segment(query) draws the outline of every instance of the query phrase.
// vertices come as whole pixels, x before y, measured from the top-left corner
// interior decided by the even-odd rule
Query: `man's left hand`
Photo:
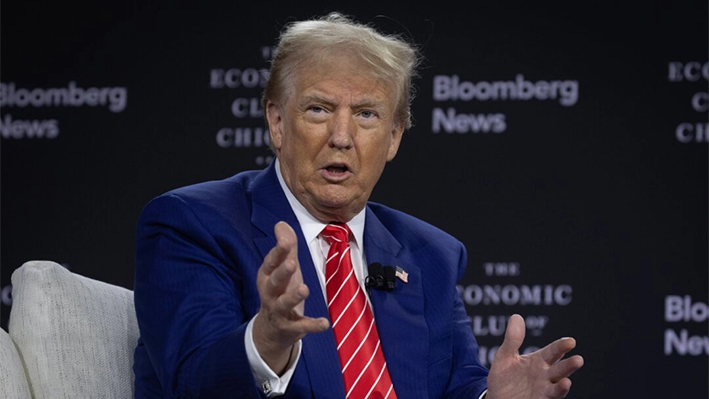
[[[488,390],[486,399],[554,399],[564,398],[568,393],[571,386],[570,375],[583,366],[584,362],[583,358],[577,355],[561,360],[565,355],[577,345],[573,338],[562,338],[530,354],[520,356],[519,351],[525,336],[525,324],[522,317],[515,314],[509,319],[504,341],[495,355],[488,378]]]

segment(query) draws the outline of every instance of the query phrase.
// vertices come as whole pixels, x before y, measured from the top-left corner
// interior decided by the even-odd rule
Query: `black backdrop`
[[[390,33],[402,33],[420,45],[425,56],[414,107],[415,127],[406,133],[399,155],[387,168],[372,199],[421,217],[459,237],[469,249],[469,267],[460,287],[486,362],[501,342],[506,317],[517,311],[528,319],[527,349],[531,350],[561,336],[575,336],[587,364],[575,377],[571,398],[669,397],[704,398],[709,397],[708,227],[709,58],[707,2],[689,0],[555,6],[519,1],[460,5],[443,1],[402,6],[373,1],[335,7],[332,2],[214,2],[197,5],[121,2],[82,4],[33,0],[3,2],[1,28],[0,146],[2,328],[6,328],[11,302],[10,274],[27,259],[52,259],[75,272],[127,288],[132,288],[135,222],[142,207],[151,198],[172,188],[264,166],[271,160],[258,99],[271,47],[283,23],[339,10]]]

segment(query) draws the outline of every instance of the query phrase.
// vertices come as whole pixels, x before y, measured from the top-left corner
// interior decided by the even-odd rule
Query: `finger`
[[[274,228],[274,232],[278,243],[282,243],[287,246],[288,246],[289,250],[287,254],[287,258],[292,259],[297,262],[298,258],[297,247],[297,237],[292,227],[285,222],[281,221],[276,224]]]
[[[551,365],[555,363],[576,346],[576,341],[572,338],[567,337],[556,340],[538,351],[544,361]]]
[[[569,358],[563,360],[559,362],[552,366],[549,372],[549,376],[552,383],[556,383],[569,376],[579,369],[584,365],[584,360],[580,355],[576,355]]]
[[[299,286],[286,290],[283,294],[278,297],[274,311],[278,312],[285,315],[294,312],[299,316],[303,316],[302,311],[296,307],[305,300],[309,295],[309,288],[304,284],[299,285]]]
[[[327,319],[322,317],[318,318],[303,317],[295,320],[281,319],[275,320],[260,312],[255,317],[253,321],[253,336],[254,342],[258,349],[259,353],[263,355],[288,348],[308,333],[315,333],[324,331],[328,329],[329,323]]]
[[[270,297],[275,297],[281,295],[287,291],[292,278],[298,267],[297,263],[290,259],[286,259],[281,265],[274,270],[268,278],[264,288],[264,293]]]
[[[509,318],[504,340],[497,353],[503,356],[517,355],[520,348],[524,340],[525,334],[525,324],[523,319],[519,314],[514,314]]]
[[[549,398],[554,399],[558,399],[565,398],[569,392],[572,384],[570,379],[565,378],[552,385],[549,390]]]
[[[316,333],[326,331],[329,327],[329,323],[328,319],[323,317],[317,318],[305,317],[295,322],[295,328],[303,335],[311,333]]]
[[[269,252],[264,259],[260,271],[261,272],[268,276],[287,258],[292,251],[296,251],[296,260],[297,258],[297,239],[293,230],[286,222],[278,222],[273,229],[276,236],[277,243]]]

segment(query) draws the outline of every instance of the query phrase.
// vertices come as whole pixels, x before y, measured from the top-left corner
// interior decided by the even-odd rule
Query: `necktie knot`
[[[323,230],[321,234],[326,241],[329,245],[333,245],[335,243],[345,243],[345,244],[349,242],[350,228],[345,224],[328,224]]]

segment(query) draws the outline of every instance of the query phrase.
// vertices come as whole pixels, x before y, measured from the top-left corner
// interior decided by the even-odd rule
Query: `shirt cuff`
[[[253,339],[253,323],[256,316],[248,323],[245,335],[245,347],[247,356],[253,376],[262,392],[269,398],[284,395],[295,370],[295,367],[301,354],[302,344],[301,339],[294,344],[291,352],[289,361],[285,373],[280,377],[274,372],[270,368],[260,356],[255,346]]]

